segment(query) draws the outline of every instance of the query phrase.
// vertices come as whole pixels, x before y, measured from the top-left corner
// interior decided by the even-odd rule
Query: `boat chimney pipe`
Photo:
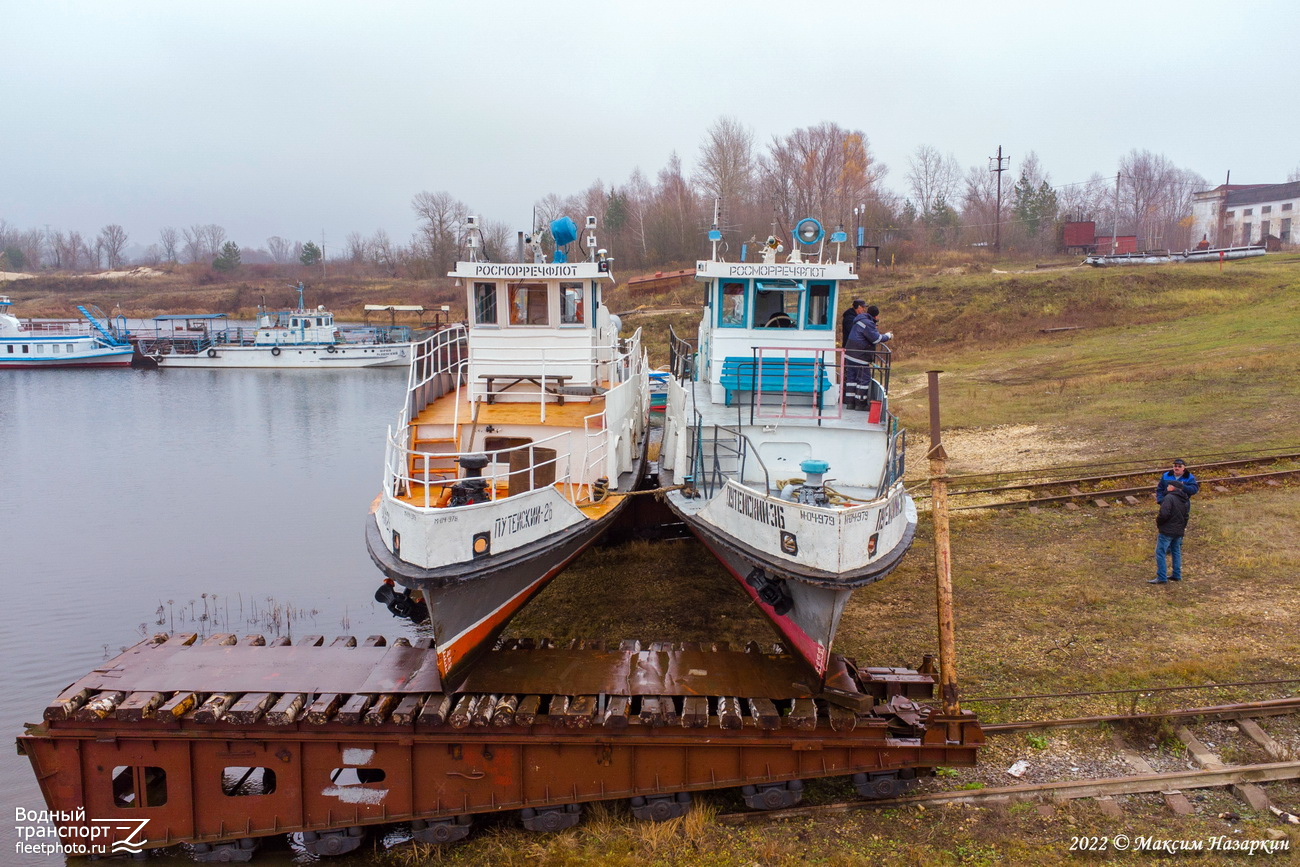
[[[936,593],[939,639],[940,688],[944,717],[957,717],[961,714],[955,658],[955,637],[946,469],[946,453],[941,442],[938,378],[941,370],[927,371],[930,412],[930,437],[931,445],[928,455],[930,463],[936,580]],[[955,721],[949,723],[949,740],[960,740],[960,726]]]
[[[519,231],[517,234],[517,261],[521,264],[525,262],[524,255],[525,245],[523,232]]]

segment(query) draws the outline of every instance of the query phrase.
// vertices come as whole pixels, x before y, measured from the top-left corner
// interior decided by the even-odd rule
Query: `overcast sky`
[[[271,235],[338,246],[349,231],[385,230],[404,243],[416,226],[410,199],[422,190],[451,192],[483,217],[526,229],[533,202],[549,193],[576,193],[597,179],[620,185],[637,166],[652,178],[674,150],[691,170],[707,126],[728,114],[754,129],[758,142],[827,120],[866,133],[874,156],[889,166],[888,185],[904,193],[907,161],[918,145],[929,144],[967,165],[985,165],[1000,144],[1011,157],[1012,177],[1026,151],[1035,151],[1055,184],[1083,181],[1094,171],[1113,176],[1121,154],[1144,147],[1219,184],[1230,169],[1234,183],[1281,183],[1300,163],[1300,113],[1294,105],[1300,74],[1300,14],[1292,2],[871,3],[867,2],[479,2],[153,2],[0,0],[0,218],[19,228],[78,229],[93,236],[105,223],[122,223],[136,244],[154,243],[162,226],[218,223],[243,247],[261,247]]]

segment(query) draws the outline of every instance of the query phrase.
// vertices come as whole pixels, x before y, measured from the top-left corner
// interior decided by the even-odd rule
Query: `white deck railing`
[[[525,445],[493,451],[469,449],[450,452],[428,452],[412,449],[412,422],[424,407],[450,392],[465,389],[470,401],[455,400],[452,427],[459,432],[463,404],[473,408],[486,401],[486,385],[468,381],[467,333],[463,326],[453,326],[415,344],[408,379],[407,395],[396,426],[388,429],[385,457],[385,492],[398,499],[423,486],[422,502],[403,501],[416,508],[438,509],[443,489],[464,477],[457,460],[467,454],[487,455],[490,464],[483,471],[491,498],[498,498],[498,487],[504,482],[508,491],[510,477],[527,472],[528,490],[536,489],[539,472],[549,465],[555,468],[554,484],[574,506],[592,501],[594,483],[598,478],[615,476],[618,468],[611,466],[611,437],[621,431],[611,431],[608,409],[584,416],[582,430],[567,430]],[[546,377],[546,367],[590,363],[609,386],[608,394],[645,373],[639,329],[633,336],[589,352],[566,350],[542,350],[538,378]],[[528,451],[528,466],[510,471],[510,454],[539,448],[555,450],[555,456],[537,460],[537,451]],[[539,401],[543,422],[547,394],[521,392],[518,396]],[[519,360],[487,361],[490,366],[512,367],[509,373],[519,373]],[[472,362],[477,369],[485,365],[485,359],[477,358]],[[539,356],[530,353],[528,364],[534,367]]]

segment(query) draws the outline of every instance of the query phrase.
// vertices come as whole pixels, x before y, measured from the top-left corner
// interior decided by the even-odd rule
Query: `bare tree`
[[[353,264],[359,265],[367,262],[368,242],[358,231],[352,231],[345,237],[345,256]]]
[[[159,246],[155,244],[150,244],[145,250],[142,256],[142,262],[150,266],[155,266],[161,263],[162,259],[162,252]]]
[[[1141,237],[1143,245],[1150,249],[1163,247],[1182,248],[1189,246],[1189,234],[1192,193],[1207,186],[1205,179],[1194,172],[1177,167],[1165,155],[1134,149],[1120,161],[1120,221],[1126,221],[1133,232]]]
[[[723,205],[723,227],[744,231],[740,224],[754,200],[757,163],[754,153],[754,136],[752,130],[733,117],[723,116],[708,129],[700,151],[699,162],[692,179],[697,189],[708,199],[721,198]]]
[[[489,261],[511,261],[514,257],[515,237],[509,225],[503,221],[493,220],[484,220],[480,226],[483,239],[483,254]]]
[[[203,246],[205,259],[210,261],[220,254],[227,237],[226,232],[221,226],[214,224],[209,224],[202,227]]]
[[[396,250],[389,236],[385,230],[379,228],[370,239],[367,246],[372,264],[380,273],[393,278],[397,273],[398,255],[400,251]]]
[[[116,269],[122,265],[122,254],[129,236],[120,224],[110,224],[103,227],[99,232],[98,240],[103,249],[109,269]]]
[[[776,217],[788,228],[802,217],[816,215],[825,222],[845,223],[854,205],[880,199],[877,187],[887,171],[885,166],[872,158],[867,138],[863,132],[844,129],[833,123],[828,122],[816,126],[796,130],[784,138],[774,137],[769,144],[768,153],[760,159],[763,197],[773,203]]]
[[[179,234],[175,228],[170,226],[165,226],[160,230],[159,239],[163,260],[169,262],[176,262],[178,254]]]
[[[269,254],[276,264],[284,264],[294,260],[292,242],[280,236],[271,236],[266,241]]]
[[[1061,188],[1058,193],[1062,218],[1071,221],[1092,221],[1100,223],[1108,223],[1112,219],[1113,209],[1114,178],[1103,178],[1098,172],[1093,172],[1087,181],[1068,185]]]
[[[77,270],[90,266],[91,254],[91,249],[79,231],[70,230],[67,237],[67,262],[65,266],[70,270]]]
[[[969,168],[965,177],[962,199],[962,222],[966,237],[974,242],[992,245],[996,237],[997,207],[996,178],[985,166],[976,165]]]
[[[956,203],[962,178],[962,170],[955,157],[950,154],[945,158],[934,146],[920,145],[909,161],[909,169],[905,177],[912,195],[922,215],[929,215],[940,201],[952,205]]]
[[[413,255],[426,263],[430,276],[443,276],[450,270],[455,261],[460,224],[467,211],[466,206],[446,191],[434,193],[424,191],[413,197],[412,206],[421,223],[418,234],[413,238]]]
[[[201,224],[195,224],[182,230],[184,245],[185,256],[189,263],[196,263],[203,260],[205,255],[204,228]]]

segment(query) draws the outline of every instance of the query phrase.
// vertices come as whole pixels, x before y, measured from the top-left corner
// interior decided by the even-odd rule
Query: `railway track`
[[[1150,462],[1126,461],[1112,464],[1076,465],[1002,473],[948,476],[949,497],[978,498],[979,502],[951,507],[953,511],[977,509],[1026,508],[1061,505],[1077,508],[1081,502],[1101,507],[1145,504],[1151,501],[1155,481],[1168,467],[1164,465],[1153,466]],[[1300,474],[1300,447],[1290,447],[1263,452],[1205,456],[1189,459],[1200,483],[1202,496],[1208,492],[1228,492],[1230,486],[1253,483],[1275,485]],[[927,494],[919,489],[912,495],[923,502]]]
[[[1191,724],[1179,724],[1173,731],[1194,768],[1158,772],[1141,750],[1117,731],[1110,733],[1110,746],[1114,755],[1135,772],[1130,775],[1064,780],[917,793],[867,802],[838,802],[790,808],[762,813],[725,813],[716,817],[720,823],[736,825],[840,814],[862,809],[953,804],[987,804],[1029,800],[1056,803],[1078,799],[1093,799],[1104,813],[1117,818],[1124,811],[1114,799],[1126,795],[1159,794],[1168,809],[1176,815],[1190,815],[1195,809],[1183,791],[1227,787],[1244,808],[1273,816],[1292,824],[1300,824],[1295,803],[1275,804],[1263,784],[1300,779],[1300,746],[1287,746],[1274,739],[1255,720],[1262,717],[1300,714],[1300,696],[1269,701],[1187,708],[1156,713],[1128,714],[985,725],[984,730],[990,736],[1009,735],[1031,729],[1037,730],[1155,720],[1180,721],[1232,720],[1234,727],[1228,730],[1247,738],[1269,761],[1227,765]]]

